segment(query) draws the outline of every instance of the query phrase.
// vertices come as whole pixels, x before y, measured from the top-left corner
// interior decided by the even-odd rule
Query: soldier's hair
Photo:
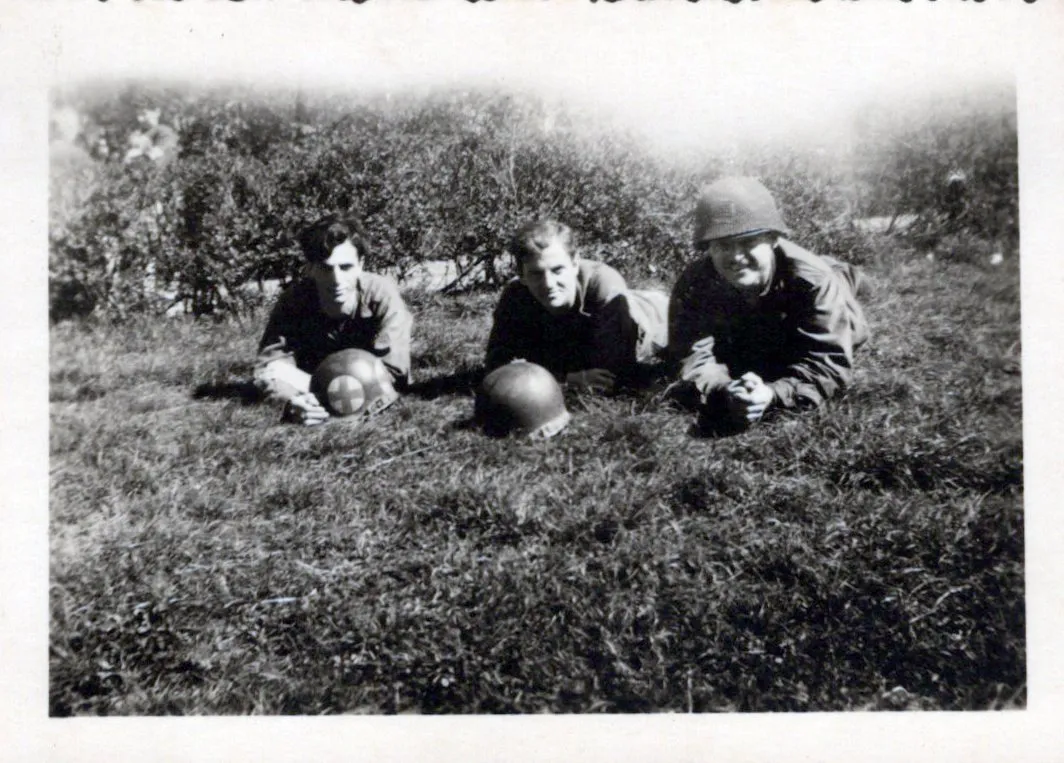
[[[553,243],[560,243],[571,256],[575,257],[577,244],[575,235],[570,227],[552,219],[539,219],[526,224],[519,228],[510,241],[509,250],[514,257],[519,271],[523,268],[524,261],[532,257],[538,256]]]
[[[325,261],[335,247],[349,240],[356,249],[360,259],[364,264],[370,252],[367,236],[359,220],[351,215],[330,214],[308,226],[299,233],[298,240],[306,260],[311,263],[319,264]]]

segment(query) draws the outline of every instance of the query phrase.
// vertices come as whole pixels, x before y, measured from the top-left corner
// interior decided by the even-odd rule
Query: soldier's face
[[[775,234],[767,233],[750,236],[734,237],[714,240],[708,243],[708,253],[718,274],[738,290],[749,296],[757,296],[765,291],[773,275],[775,257],[773,247],[777,237]]]
[[[578,258],[568,252],[560,242],[554,241],[537,255],[527,258],[521,266],[521,280],[540,304],[553,314],[562,314],[572,309],[576,305],[578,276]]]
[[[320,263],[311,263],[309,270],[310,274],[315,283],[320,304],[324,312],[331,317],[339,317],[351,311],[357,298],[357,286],[359,277],[362,271],[362,264],[356,247],[348,240],[333,249],[328,257]]]

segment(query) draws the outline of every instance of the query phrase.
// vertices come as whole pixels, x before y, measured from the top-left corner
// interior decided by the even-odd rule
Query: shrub
[[[938,96],[933,104],[920,100],[899,109],[898,104],[881,104],[869,109],[858,119],[856,152],[864,159],[858,176],[867,190],[863,213],[876,215],[914,214],[917,219],[910,229],[918,242],[934,246],[942,234],[963,231],[994,239],[1015,250],[1019,242],[1017,117],[1015,87],[1010,86]],[[950,196],[947,184],[951,174],[960,172],[964,178],[959,200]]]
[[[964,158],[970,163],[970,202],[962,224],[988,235],[1016,238],[1015,100],[986,109],[982,101],[958,107],[946,117],[901,120],[866,114],[852,152],[824,152],[748,146],[709,154],[700,167],[666,165],[632,137],[528,95],[456,90],[425,96],[354,98],[248,94],[235,89],[198,92],[143,86],[114,91],[100,88],[83,92],[80,107],[115,147],[93,170],[98,178],[83,198],[54,204],[50,234],[52,319],[93,312],[113,317],[182,303],[189,313],[240,312],[261,301],[261,292],[247,286],[269,279],[290,280],[302,265],[293,235],[303,224],[337,208],[362,214],[376,251],[367,266],[403,274],[425,260],[450,260],[457,274],[451,289],[498,285],[509,274],[496,266],[513,229],[530,218],[550,214],[578,229],[586,254],[609,261],[634,281],[669,281],[689,257],[690,212],[698,185],[725,172],[758,175],[774,193],[799,243],[859,263],[873,250],[868,235],[853,224],[857,215],[916,212],[936,226],[942,210],[939,189],[944,170]],[[119,163],[120,135],[134,128],[137,108],[163,104],[163,118],[181,129],[180,155],[165,165]]]

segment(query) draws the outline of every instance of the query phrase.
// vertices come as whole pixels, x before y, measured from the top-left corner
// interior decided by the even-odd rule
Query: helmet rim
[[[520,433],[536,439],[547,439],[556,435],[570,422],[571,416],[565,406],[563,393],[556,379],[542,366],[522,360],[515,360],[494,370],[485,377],[478,390],[475,402],[474,418],[489,436],[504,436],[510,433]]]
[[[785,235],[790,233],[770,192],[758,179],[750,177],[726,177],[707,185],[700,191],[695,211],[695,228],[693,242],[696,248],[702,248],[711,241],[748,235],[758,232],[774,231]]]
[[[370,416],[380,412],[394,403],[400,397],[393,385],[389,374],[379,357],[368,351],[358,348],[349,348],[331,353],[318,366],[311,378],[310,389],[329,412],[339,417]],[[359,383],[363,396],[363,401],[359,407],[350,411],[337,410],[328,393],[331,383],[340,376],[349,376]]]

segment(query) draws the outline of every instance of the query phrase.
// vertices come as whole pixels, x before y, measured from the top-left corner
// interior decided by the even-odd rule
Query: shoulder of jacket
[[[496,307],[510,306],[517,304],[534,300],[530,292],[520,279],[515,277],[506,283],[503,287]]]
[[[532,293],[519,277],[515,277],[504,284],[502,295],[508,295],[512,297],[519,297],[532,299]]]
[[[620,271],[614,267],[603,262],[595,260],[582,260],[581,264],[587,263],[589,275],[596,277],[600,279],[617,280],[624,282],[624,278]]]
[[[365,294],[376,299],[386,298],[390,300],[401,300],[397,281],[392,276],[364,271],[360,276],[360,285]]]
[[[626,281],[619,271],[611,266],[599,261],[587,260],[581,260],[579,267],[582,280],[586,286],[598,291],[604,290],[609,291],[623,290],[627,289]]]
[[[312,279],[305,276],[296,280],[281,290],[276,301],[276,307],[289,310],[296,309],[301,309],[315,304],[316,294],[316,289]]]
[[[395,278],[389,275],[367,271],[363,271],[360,276],[360,280],[365,289],[391,290],[398,291],[398,283]]]
[[[676,283],[686,283],[697,280],[709,279],[716,280],[717,275],[711,259],[708,255],[703,255],[687,264],[681,272]]]
[[[782,237],[776,246],[783,254],[787,274],[790,278],[805,282],[811,286],[818,287],[827,279],[831,277],[833,271],[829,263],[820,256]]]
[[[605,269],[613,270],[608,265],[598,260],[589,259],[581,257],[578,261],[577,266],[579,271],[584,275],[589,277],[598,273]]]

